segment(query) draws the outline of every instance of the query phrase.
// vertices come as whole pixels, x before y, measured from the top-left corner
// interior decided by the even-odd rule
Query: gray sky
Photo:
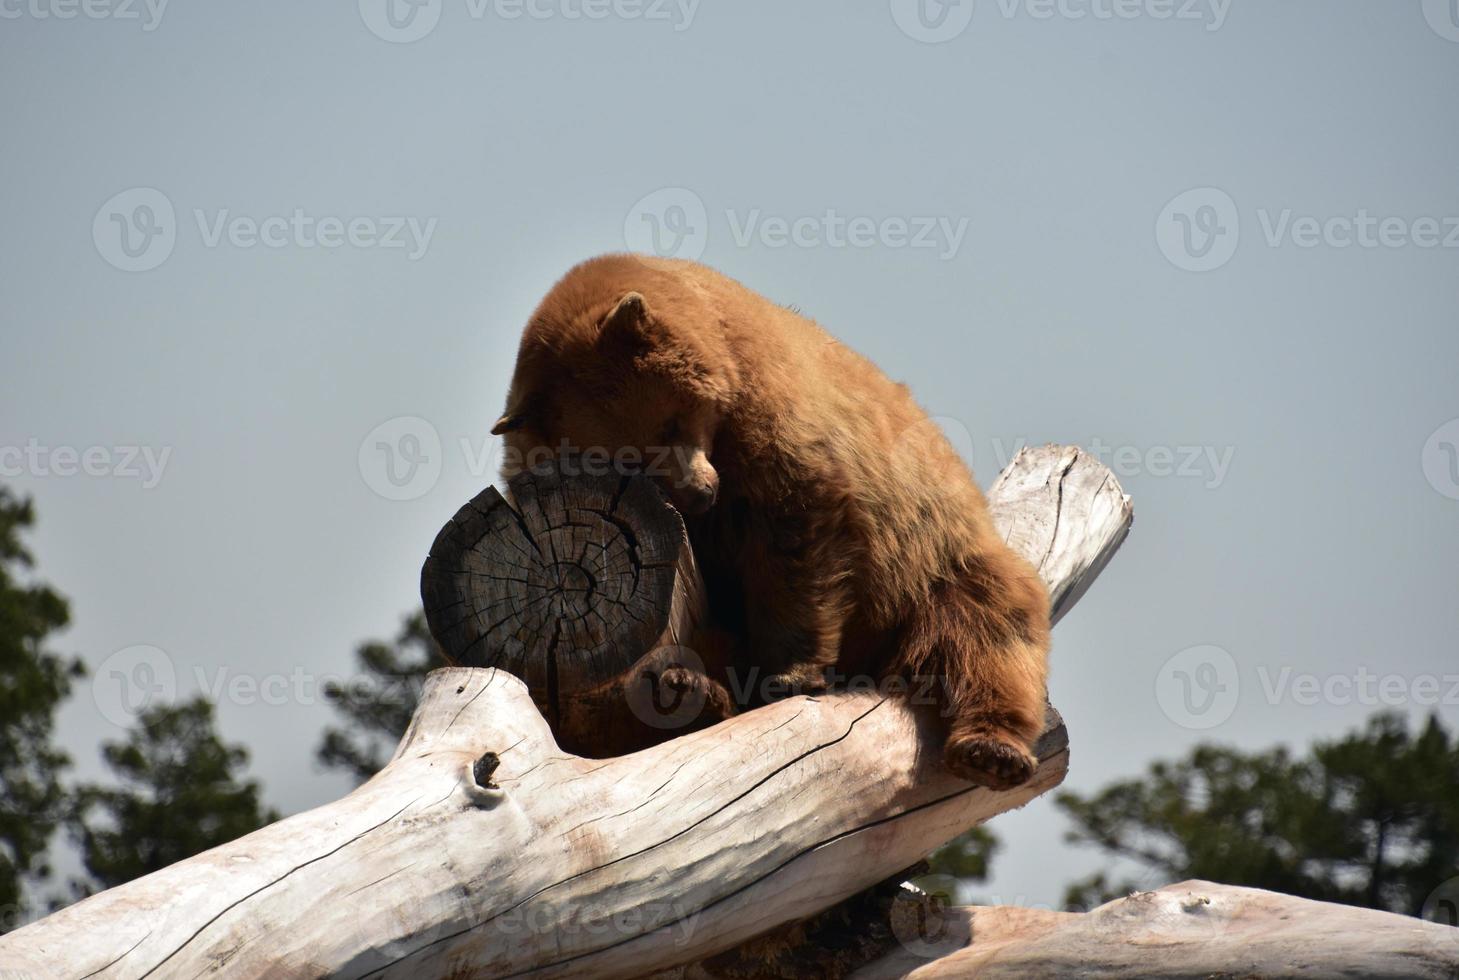
[[[1055,635],[1051,692],[1073,735],[1070,788],[1089,791],[1208,738],[1252,748],[1343,733],[1388,701],[1459,722],[1456,581],[1459,515],[1459,25],[1448,1],[980,0],[975,8],[910,2],[630,4],[575,0],[430,0],[387,17],[386,2],[100,5],[65,20],[66,0],[0,0],[4,181],[0,181],[0,478],[37,499],[39,570],[74,601],[74,625],[58,643],[100,668],[63,711],[60,737],[89,776],[122,708],[112,670],[171,672],[179,696],[240,677],[269,694],[222,694],[222,732],[248,746],[271,803],[290,813],[340,795],[347,780],[316,771],[313,750],[330,715],[309,679],[349,672],[357,641],[391,634],[417,599],[418,567],[438,527],[494,474],[487,429],[502,405],[519,330],[536,299],[576,260],[633,244],[695,254],[779,301],[796,304],[909,386],[964,446],[985,485],[1020,441],[1102,445],[1136,504],[1137,524],[1122,553]],[[993,823],[1006,844],[984,898],[1048,904],[1100,858],[1058,843],[1065,824],[1047,800]],[[385,474],[379,441],[423,463],[398,489]]]

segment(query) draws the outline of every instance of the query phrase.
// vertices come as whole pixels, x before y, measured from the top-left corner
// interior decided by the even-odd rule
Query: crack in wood
[[[152,975],[174,956],[193,942],[214,923],[234,909],[256,896],[273,887],[303,868],[332,856],[352,844],[389,823],[418,801],[418,797],[390,816],[325,853],[298,864],[269,882],[231,902],[201,925],[185,940],[137,979],[142,980]]]
[[[419,955],[432,947],[485,927],[504,916],[508,915],[549,891],[590,874],[597,873],[622,862],[656,849],[676,839],[728,809],[792,767],[817,753],[846,739],[861,721],[886,703],[886,699],[881,699],[851,720],[845,731],[832,740],[821,743],[797,755],[760,778],[748,788],[668,837],[599,865],[575,873],[541,888],[510,907],[466,928],[438,938],[364,975],[368,977],[376,975],[393,966]],[[561,962],[571,962],[574,957]]]

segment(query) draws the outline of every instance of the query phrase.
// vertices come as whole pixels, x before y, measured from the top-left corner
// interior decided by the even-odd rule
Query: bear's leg
[[[903,637],[897,666],[934,690],[949,726],[943,759],[948,769],[959,778],[996,789],[1014,788],[1030,779],[1037,764],[1033,750],[1044,723],[1048,638],[1047,595],[1031,570],[1010,562],[995,562],[1002,574],[990,574],[989,564],[980,564],[968,581],[948,583],[936,589],[929,603],[913,612]]]
[[[639,670],[593,689],[563,698],[553,731],[561,749],[588,758],[606,758],[628,754],[714,724],[736,714],[735,702],[726,686],[700,671],[678,664]]]
[[[827,670],[836,664],[840,652],[843,630],[850,607],[838,562],[805,560],[783,556],[769,556],[763,561],[757,575],[746,584],[748,648],[746,662],[763,666],[769,672],[756,687],[754,701],[773,701],[796,695],[821,693],[828,689]]]
[[[952,719],[944,749],[944,762],[950,772],[962,779],[998,790],[1010,789],[1028,782],[1038,764],[1033,749],[1042,728],[1043,696],[1041,691],[1036,705],[1030,704],[1018,709],[1011,709],[1004,704],[980,703],[980,699],[959,699],[955,692],[945,700]],[[1016,685],[1004,695],[1010,703],[1028,690],[1018,690]],[[1036,717],[1039,723],[1029,722]]]

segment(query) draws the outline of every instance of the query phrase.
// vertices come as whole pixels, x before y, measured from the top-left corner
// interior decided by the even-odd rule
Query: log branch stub
[[[1106,465],[1076,446],[1049,446],[1021,449],[987,493],[992,517],[1012,549],[1033,563],[1050,590],[1051,622],[1057,623],[1090,586],[1127,537],[1133,522],[1132,503]]]

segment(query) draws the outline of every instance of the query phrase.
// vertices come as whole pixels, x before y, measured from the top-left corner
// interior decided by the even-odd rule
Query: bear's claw
[[[987,733],[956,736],[949,738],[944,751],[944,763],[955,776],[973,783],[996,790],[1012,789],[1028,781],[1037,767],[1037,760],[1023,748],[1010,740]]]

